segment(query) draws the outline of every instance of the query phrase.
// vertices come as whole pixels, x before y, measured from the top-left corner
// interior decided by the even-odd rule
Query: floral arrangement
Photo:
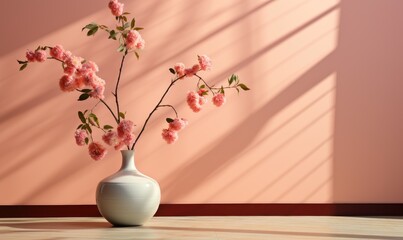
[[[73,54],[61,45],[52,46],[38,46],[35,51],[27,50],[26,55],[26,60],[17,60],[20,65],[20,71],[25,69],[28,65],[35,62],[42,63],[49,59],[59,61],[62,67],[63,73],[59,81],[59,86],[62,92],[79,92],[78,102],[94,98],[97,102],[93,108],[77,112],[80,122],[74,134],[77,145],[82,146],[88,145],[89,154],[93,160],[101,160],[107,153],[107,148],[99,141],[95,141],[93,134],[94,128],[102,131],[102,139],[105,144],[111,146],[116,150],[120,150],[125,146],[132,151],[145,129],[151,117],[156,110],[163,107],[170,107],[175,114],[175,118],[165,118],[169,126],[162,130],[162,137],[169,145],[178,140],[178,133],[189,124],[185,118],[180,118],[174,106],[162,103],[172,86],[180,80],[193,77],[197,79],[196,90],[187,92],[186,102],[193,112],[200,112],[202,108],[208,101],[207,97],[211,92],[213,105],[219,107],[226,103],[225,90],[229,89],[240,90],[250,90],[245,84],[241,83],[237,75],[233,74],[228,79],[228,85],[219,87],[211,86],[200,76],[199,72],[211,69],[212,63],[211,59],[205,55],[198,55],[198,62],[191,67],[187,67],[182,63],[177,63],[169,70],[174,76],[159,101],[149,114],[136,137],[134,133],[135,127],[133,122],[126,118],[126,114],[120,110],[118,93],[121,76],[126,56],[132,53],[139,59],[139,53],[145,46],[145,42],[140,33],[143,28],[136,26],[135,18],[128,20],[129,13],[124,11],[124,4],[116,0],[112,0],[107,4],[118,24],[113,28],[95,23],[88,24],[81,29],[87,31],[87,36],[93,36],[100,30],[105,31],[109,39],[116,40],[119,44],[117,51],[123,54],[113,95],[116,105],[112,108],[110,104],[105,101],[105,80],[98,76],[99,69],[96,63]],[[102,125],[94,110],[100,102],[110,111],[115,123]]]

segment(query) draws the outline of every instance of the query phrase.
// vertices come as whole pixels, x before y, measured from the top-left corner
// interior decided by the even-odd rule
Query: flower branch
[[[186,97],[187,104],[193,112],[199,112],[206,103],[209,92],[213,94],[212,101],[215,106],[220,107],[226,102],[225,90],[232,89],[246,91],[250,89],[244,84],[240,82],[238,76],[234,74],[228,79],[228,85],[219,87],[210,86],[197,72],[210,70],[212,65],[210,58],[205,55],[198,55],[198,63],[186,68],[183,63],[178,63],[168,70],[175,75],[157,103],[148,115],[136,137],[134,133],[136,125],[126,117],[126,113],[121,112],[119,101],[119,89],[125,60],[128,53],[134,53],[139,60],[139,51],[145,48],[145,42],[139,32],[143,28],[137,27],[134,16],[129,22],[127,17],[129,13],[123,11],[123,4],[115,0],[111,0],[108,5],[118,24],[113,28],[95,23],[90,23],[83,27],[82,31],[87,30],[87,36],[94,36],[99,29],[108,33],[108,39],[117,40],[118,44],[117,51],[123,53],[113,95],[115,99],[116,113],[104,99],[106,81],[98,76],[99,68],[95,63],[78,56],[73,55],[70,51],[65,50],[61,45],[52,46],[39,46],[33,51],[27,50],[26,55],[26,60],[17,60],[20,65],[20,71],[25,69],[31,63],[37,62],[42,63],[49,59],[62,62],[63,74],[59,81],[59,87],[64,92],[79,92],[78,101],[85,101],[91,99],[99,100],[90,110],[78,111],[79,124],[74,134],[77,145],[82,146],[87,145],[90,156],[95,160],[101,160],[106,154],[108,150],[99,142],[95,141],[93,134],[93,128],[101,131],[103,142],[117,150],[125,146],[133,150],[144,132],[151,118],[159,107],[170,107],[175,113],[175,119],[167,118],[168,127],[162,130],[161,137],[169,144],[174,143],[178,138],[178,132],[184,129],[188,124],[187,120],[180,117],[174,106],[162,103],[170,90],[178,81],[186,78],[197,77],[196,91],[189,91]],[[106,124],[101,126],[99,119],[94,110],[99,103],[103,103],[112,116],[116,126]]]

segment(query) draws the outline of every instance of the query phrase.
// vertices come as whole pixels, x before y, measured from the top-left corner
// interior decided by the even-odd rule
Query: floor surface
[[[94,239],[106,239],[110,240],[129,239],[168,239],[177,240],[181,239],[196,240],[261,240],[287,240],[294,239],[329,240],[334,239],[341,240],[345,239],[356,240],[372,240],[377,239],[392,240],[403,239],[403,218],[395,217],[299,217],[156,217],[150,220],[144,227],[113,227],[102,218],[16,218],[12,219],[6,218],[0,219],[0,240],[18,240],[22,239],[43,240]]]

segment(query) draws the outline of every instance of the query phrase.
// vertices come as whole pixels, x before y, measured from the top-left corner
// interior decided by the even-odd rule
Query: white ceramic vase
[[[118,172],[102,180],[98,185],[96,193],[96,200],[99,211],[106,220],[115,226],[138,226],[142,225],[155,215],[160,203],[160,188],[158,183],[153,179],[143,174],[136,169],[134,158],[134,151],[130,150],[122,150],[122,166]]]

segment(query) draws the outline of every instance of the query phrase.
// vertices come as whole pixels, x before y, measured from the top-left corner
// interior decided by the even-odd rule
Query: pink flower
[[[141,50],[145,48],[145,40],[142,38],[140,38],[137,43],[135,47],[138,49],[142,49]]]
[[[89,149],[89,154],[91,157],[92,158],[97,161],[98,160],[102,160],[100,159],[104,158],[107,153],[107,151],[105,147],[99,143],[97,142],[91,142],[93,143],[89,144],[88,151]]]
[[[74,74],[76,72],[76,68],[72,66],[68,65],[66,67],[65,65],[64,72],[64,73],[70,76]]]
[[[76,76],[76,78],[74,80],[76,88],[81,89],[83,89],[86,85],[85,86],[85,81],[84,77],[80,76]]]
[[[199,99],[199,105],[203,105],[207,103],[208,101],[206,97],[202,96],[200,96]]]
[[[76,85],[74,80],[72,76],[67,75],[63,75],[59,82],[60,89],[65,92],[70,92],[75,90],[76,89]]]
[[[191,77],[195,75],[200,69],[200,65],[198,64],[196,64],[191,67],[193,68],[186,68],[184,71],[184,72],[186,76],[187,77]]]
[[[91,61],[86,61],[88,62],[83,63],[80,69],[78,69],[77,73],[84,76],[90,73],[94,73],[99,71],[97,64]]]
[[[200,96],[196,92],[192,91],[188,93],[187,98],[187,102],[189,107],[191,108],[193,112],[199,112],[201,109],[200,100]]]
[[[72,54],[70,51],[65,51],[63,54],[62,59],[61,60],[65,61],[66,60],[70,58],[71,58]]]
[[[223,105],[226,101],[226,99],[224,95],[225,94],[220,93],[216,95],[212,98],[212,100],[215,106],[219,107]]]
[[[81,63],[84,59],[80,57],[75,56],[71,56],[66,58],[65,63],[69,66],[73,67],[77,69],[80,69],[82,65],[82,63]]]
[[[134,128],[134,124],[132,121],[128,120],[122,120],[118,125],[117,130],[118,136],[126,145],[130,145],[131,143],[134,139],[134,133],[133,135]]]
[[[96,75],[94,72],[90,71],[83,75],[83,81],[85,85],[90,87],[94,89],[101,85],[104,86],[106,85],[105,80],[104,80]]]
[[[188,121],[186,119],[182,118],[181,119],[177,118],[175,119],[174,120],[174,121],[169,123],[169,130],[175,131],[179,131],[183,129],[184,127],[188,125]]]
[[[50,53],[51,57],[55,58],[56,59],[63,60],[64,54],[64,50],[62,46],[60,45],[56,45],[56,46],[50,49]]]
[[[178,137],[178,133],[175,131],[168,129],[163,129],[162,132],[162,138],[169,144],[171,144],[175,142],[176,140],[177,142]]]
[[[192,66],[192,70],[195,75],[201,68],[199,64],[196,64]]]
[[[115,147],[116,146],[120,144],[121,142],[118,136],[117,132],[113,131],[109,131],[103,135],[102,138],[103,140],[107,145]]]
[[[42,50],[38,50],[36,51],[35,52],[35,60],[39,62],[43,62],[47,59],[47,55],[46,51]]]
[[[181,76],[185,75],[185,65],[182,63],[176,63],[174,66],[175,71],[179,77],[183,77]]]
[[[35,62],[36,58],[35,60],[35,53],[32,51],[27,51],[26,53],[26,57],[29,62]]]
[[[119,2],[117,1],[119,0],[111,0],[108,5],[108,7],[109,7],[111,11],[114,16],[121,16],[123,14],[123,10],[124,4]]]
[[[139,32],[135,30],[130,30],[127,34],[127,36],[125,40],[125,43],[128,50],[131,50],[135,48],[139,49],[143,49],[145,44],[145,42],[142,38]]]
[[[208,56],[204,55],[199,55],[198,58],[199,63],[201,68],[201,70],[210,70],[212,65],[212,61],[211,60]]]
[[[104,99],[104,95],[105,87],[104,85],[98,85],[92,88],[94,89],[90,92],[90,96],[97,99]]]
[[[79,129],[75,131],[75,136],[74,134],[76,142],[76,143],[78,146],[82,146],[85,145],[85,139],[87,138],[87,134],[85,130],[84,130]]]
[[[194,72],[192,68],[186,68],[184,71],[184,72],[186,76],[186,77],[190,77],[194,76],[195,73]]]

